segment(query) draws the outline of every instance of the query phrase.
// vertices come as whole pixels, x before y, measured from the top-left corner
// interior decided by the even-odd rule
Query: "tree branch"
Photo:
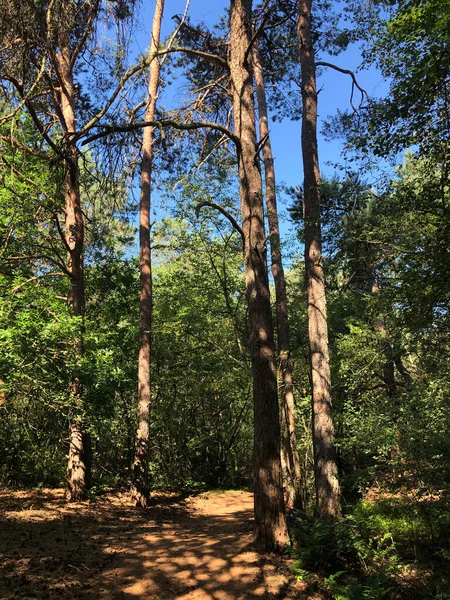
[[[54,217],[54,218],[57,230],[62,241],[67,251],[70,255],[72,254],[72,250],[66,239],[64,232],[62,230],[59,219],[57,214],[55,212]]]
[[[11,291],[14,294],[27,284],[45,277],[52,276],[57,276],[59,277],[64,276],[64,278],[67,274],[63,272],[47,272],[49,273],[45,273],[32,277],[13,288]]]
[[[157,52],[156,56],[163,56],[169,53],[176,52],[182,52],[193,55],[210,60],[217,62],[228,70],[229,70],[229,66],[227,61],[223,58],[218,55],[199,50],[194,49],[187,47],[176,47],[172,48],[168,48]]]
[[[3,260],[6,262],[18,262],[34,260],[45,260],[52,264],[53,264],[61,268],[64,273],[70,278],[72,278],[72,273],[67,268],[63,262],[60,262],[51,256],[44,254],[38,255],[32,255],[28,256],[28,255],[8,257],[4,257]]]
[[[58,148],[48,135],[43,125],[39,119],[34,108],[30,102],[26,99],[26,95],[24,93],[23,87],[16,78],[12,77],[4,77],[12,83],[17,90],[24,101],[24,103],[29,113],[39,132],[50,147],[54,151],[56,155],[60,156],[60,152]]]
[[[153,127],[172,127],[176,129],[190,131],[205,128],[209,128],[221,132],[231,139],[235,144],[238,149],[240,146],[240,140],[232,131],[225,127],[212,122],[200,122],[182,123],[169,119],[162,119],[162,120],[138,122],[126,125],[110,126],[103,126],[101,131],[98,133],[88,137],[82,142],[82,146],[112,134],[134,131],[141,128],[150,126]]]
[[[353,104],[353,98],[355,86],[360,92],[361,94],[361,101],[358,108],[361,108],[364,101],[364,99],[369,99],[369,96],[366,90],[362,88],[359,84],[353,71],[339,67],[331,63],[321,61],[316,62],[316,67],[326,67],[331,68],[341,73],[349,75],[352,79],[352,89],[350,99],[350,104],[355,113],[357,110]]]
[[[173,43],[175,40],[181,28],[185,22],[186,20],[190,4],[190,0],[186,0],[185,9],[183,14],[180,20],[179,21],[178,25],[170,38],[168,43],[167,45],[167,49],[168,49],[172,48]],[[161,61],[161,68],[163,64],[164,64],[166,56]]]
[[[77,58],[81,50],[86,42],[88,37],[92,30],[93,23],[94,23],[97,16],[98,9],[99,5],[99,0],[95,4],[95,8],[91,9],[86,26],[81,37],[80,38],[77,45],[71,55],[70,60],[70,69],[73,69]]]
[[[221,206],[217,204],[212,202],[205,201],[198,204],[195,209],[195,213],[198,220],[201,208],[207,206],[218,210],[221,214],[227,218],[233,227],[240,235],[244,244],[245,239],[244,232],[240,226],[234,218],[226,209]]]
[[[118,84],[102,109],[72,137],[72,141],[75,142],[86,134],[107,112],[115,100],[117,96],[123,88],[124,84],[135,74],[145,69],[148,65],[148,61],[141,61],[143,62],[130,68],[120,79]]]

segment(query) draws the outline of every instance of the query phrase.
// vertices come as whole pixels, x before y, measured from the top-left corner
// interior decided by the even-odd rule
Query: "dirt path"
[[[48,599],[93,600],[101,599],[146,600],[243,600],[248,598],[279,599],[308,598],[302,592],[302,585],[293,580],[286,559],[258,554],[252,544],[252,494],[244,492],[209,493],[183,499],[172,497],[158,497],[147,511],[140,511],[129,506],[126,495],[103,496],[92,502],[64,504],[63,490],[43,490],[39,492],[20,492],[0,491],[0,561],[2,569],[0,577],[0,600]]]

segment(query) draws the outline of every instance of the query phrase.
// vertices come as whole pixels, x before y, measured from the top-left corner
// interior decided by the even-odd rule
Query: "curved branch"
[[[196,218],[198,219],[201,208],[207,206],[218,210],[221,214],[227,218],[233,227],[240,235],[244,244],[245,239],[244,232],[240,226],[234,218],[226,209],[221,206],[217,204],[212,202],[205,201],[198,204],[195,209]]]
[[[173,48],[172,47],[173,43],[186,20],[190,4],[190,0],[186,0],[185,8],[184,12],[182,16],[179,20],[178,24],[175,30],[171,36],[167,45],[167,49]],[[161,68],[164,63],[167,56],[167,55],[160,61],[161,63]]]
[[[364,99],[368,100],[369,98],[367,91],[360,86],[353,71],[339,67],[331,63],[321,61],[316,62],[316,67],[326,67],[331,68],[343,74],[349,75],[352,80],[352,89],[350,99],[350,104],[353,110],[357,113],[357,109],[353,106],[353,96],[355,86],[361,94],[361,101],[359,105],[359,109],[362,106]]]
[[[72,274],[62,261],[61,263],[53,257],[46,254],[40,254],[36,255],[22,255],[10,257],[5,257],[2,259],[6,262],[24,262],[32,260],[46,260],[52,264],[57,266],[70,278],[72,278]]]
[[[139,64],[132,67],[121,77],[118,84],[102,109],[72,137],[72,141],[75,142],[84,136],[108,111],[127,81],[134,75],[140,71],[144,70],[148,66],[155,56],[163,56],[171,52],[184,52],[196,55],[213,60],[228,68],[228,64],[226,60],[217,55],[182,47],[178,47],[176,48],[170,48],[160,51],[151,57],[144,60]]]
[[[240,140],[232,131],[225,127],[216,123],[210,122],[200,122],[182,123],[169,119],[164,119],[160,120],[139,122],[121,126],[104,126],[100,132],[88,137],[82,142],[82,146],[112,134],[117,133],[134,131],[148,126],[161,128],[162,127],[172,127],[176,129],[190,131],[205,128],[209,128],[220,132],[224,134],[235,143],[236,147],[240,148]]]

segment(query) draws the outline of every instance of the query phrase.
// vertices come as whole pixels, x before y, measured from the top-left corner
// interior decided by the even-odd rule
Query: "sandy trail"
[[[302,592],[303,586],[291,577],[287,559],[258,553],[252,543],[252,495],[247,492],[209,493],[183,499],[168,496],[155,498],[151,507],[144,512],[130,506],[126,495],[115,494],[101,497],[92,502],[65,504],[62,490],[43,490],[38,492],[0,491],[0,558],[2,569],[0,577],[0,596],[2,600],[46,599],[179,600],[243,600],[249,598],[308,598]]]

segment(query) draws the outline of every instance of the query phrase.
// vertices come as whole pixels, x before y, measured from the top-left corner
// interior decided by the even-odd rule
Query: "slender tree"
[[[234,131],[240,142],[238,150],[238,164],[240,184],[240,198],[244,244],[244,263],[250,322],[250,342],[252,361],[254,410],[254,494],[256,541],[266,549],[281,549],[288,543],[281,475],[280,446],[280,431],[273,333],[267,268],[261,175],[257,158],[257,145],[252,76],[249,63],[249,53],[251,49],[251,0],[232,0],[230,18],[230,52],[229,63],[234,115]]]
[[[317,98],[315,58],[311,32],[311,12],[312,0],[299,0],[297,26],[301,72],[301,87],[303,108],[302,117],[302,132],[301,136],[304,176],[304,203],[305,259],[307,283],[308,329],[310,352],[312,399],[312,428],[314,455],[317,513],[322,518],[337,518],[341,515],[340,500],[340,492],[334,446],[334,429],[331,402],[331,389],[326,298],[322,250],[320,204],[320,178],[317,137]]]
[[[68,374],[69,434],[69,444],[67,478],[68,498],[75,501],[83,498],[90,484],[91,458],[90,438],[86,428],[80,365],[84,355],[83,336],[83,321],[85,309],[84,272],[83,266],[84,222],[80,195],[78,153],[73,137],[76,131],[76,116],[78,108],[78,92],[74,79],[74,72],[80,53],[93,29],[100,2],[67,3],[62,11],[62,4],[56,0],[41,8],[27,2],[21,6],[12,3],[6,19],[10,27],[5,37],[15,30],[14,14],[22,20],[16,25],[23,28],[16,41],[16,53],[22,60],[8,60],[1,77],[10,83],[17,99],[11,102],[12,113],[4,118],[14,120],[16,111],[26,110],[42,143],[43,154],[52,164],[60,166],[63,176],[64,208],[55,208],[55,227],[66,252],[66,260],[63,269],[69,280],[67,299],[71,314],[81,321],[73,342],[76,366],[72,366]],[[22,11],[26,12],[28,19],[33,15],[36,25],[31,39],[28,21],[23,21]],[[65,262],[55,244],[52,249],[60,263]],[[64,228],[60,223],[57,212],[64,213]]]
[[[153,156],[153,127],[144,127],[143,132],[140,191],[140,215],[139,234],[140,256],[140,333],[138,367],[138,403],[135,460],[133,466],[133,475],[132,496],[135,503],[140,506],[145,507],[147,503],[149,494],[148,465],[149,459],[149,426],[151,395],[151,389],[152,295],[152,271],[150,237],[151,183]],[[149,81],[146,103],[145,121],[150,122],[154,120],[160,73],[160,64],[159,59],[156,55],[159,48],[161,25],[164,8],[164,0],[157,0],[154,15],[151,34],[150,52]]]
[[[65,241],[67,252],[67,264],[70,274],[70,287],[68,295],[68,302],[74,316],[83,318],[85,310],[84,268],[83,263],[84,233],[84,219],[81,204],[79,178],[78,156],[76,146],[70,142],[70,135],[76,132],[76,120],[75,116],[76,100],[73,72],[74,61],[70,46],[70,31],[64,27],[61,31],[56,56],[61,85],[60,99],[61,115],[61,123],[68,140],[64,160],[65,229]],[[75,372],[71,378],[69,386],[72,408],[70,427],[67,483],[70,500],[81,500],[90,486],[91,472],[91,450],[90,437],[85,428],[82,416],[83,406],[79,377]],[[81,335],[76,341],[78,359],[84,355],[83,341]]]
[[[290,339],[288,309],[286,291],[286,283],[283,265],[276,194],[274,161],[268,124],[268,113],[263,71],[257,41],[253,45],[252,56],[259,120],[259,135],[261,141],[265,180],[265,197],[269,227],[271,258],[271,269],[275,284],[276,302],[276,315],[277,337],[282,396],[281,411],[282,438],[281,447],[283,467],[285,478],[285,487],[286,507],[291,508],[298,505],[300,498],[298,491],[301,474],[295,427],[295,406],[293,390],[293,381],[292,366],[290,358]]]
[[[14,123],[25,110],[40,140],[38,154],[61,174],[61,186],[64,197],[64,205],[55,204],[53,217],[56,242],[51,244],[52,261],[60,266],[69,279],[67,299],[70,312],[79,322],[74,342],[75,365],[68,366],[69,445],[67,483],[69,500],[78,500],[84,497],[90,483],[91,448],[87,424],[81,370],[84,355],[83,330],[85,303],[83,252],[85,231],[80,186],[80,174],[78,140],[105,115],[117,99],[118,93],[129,79],[142,71],[142,65],[134,67],[122,76],[109,99],[98,113],[92,118],[91,106],[83,87],[76,79],[76,75],[83,67],[86,51],[91,42],[102,4],[101,0],[53,0],[39,4],[26,0],[8,2],[1,29],[2,92],[5,96],[11,111],[0,119],[11,123],[10,132],[14,131]],[[22,144],[21,149],[32,155],[36,153],[34,149]],[[14,147],[18,144],[12,133],[6,140]],[[117,12],[117,21],[123,20],[129,12]],[[80,123],[88,114],[89,121],[80,127]],[[63,254],[58,244],[63,244]]]

